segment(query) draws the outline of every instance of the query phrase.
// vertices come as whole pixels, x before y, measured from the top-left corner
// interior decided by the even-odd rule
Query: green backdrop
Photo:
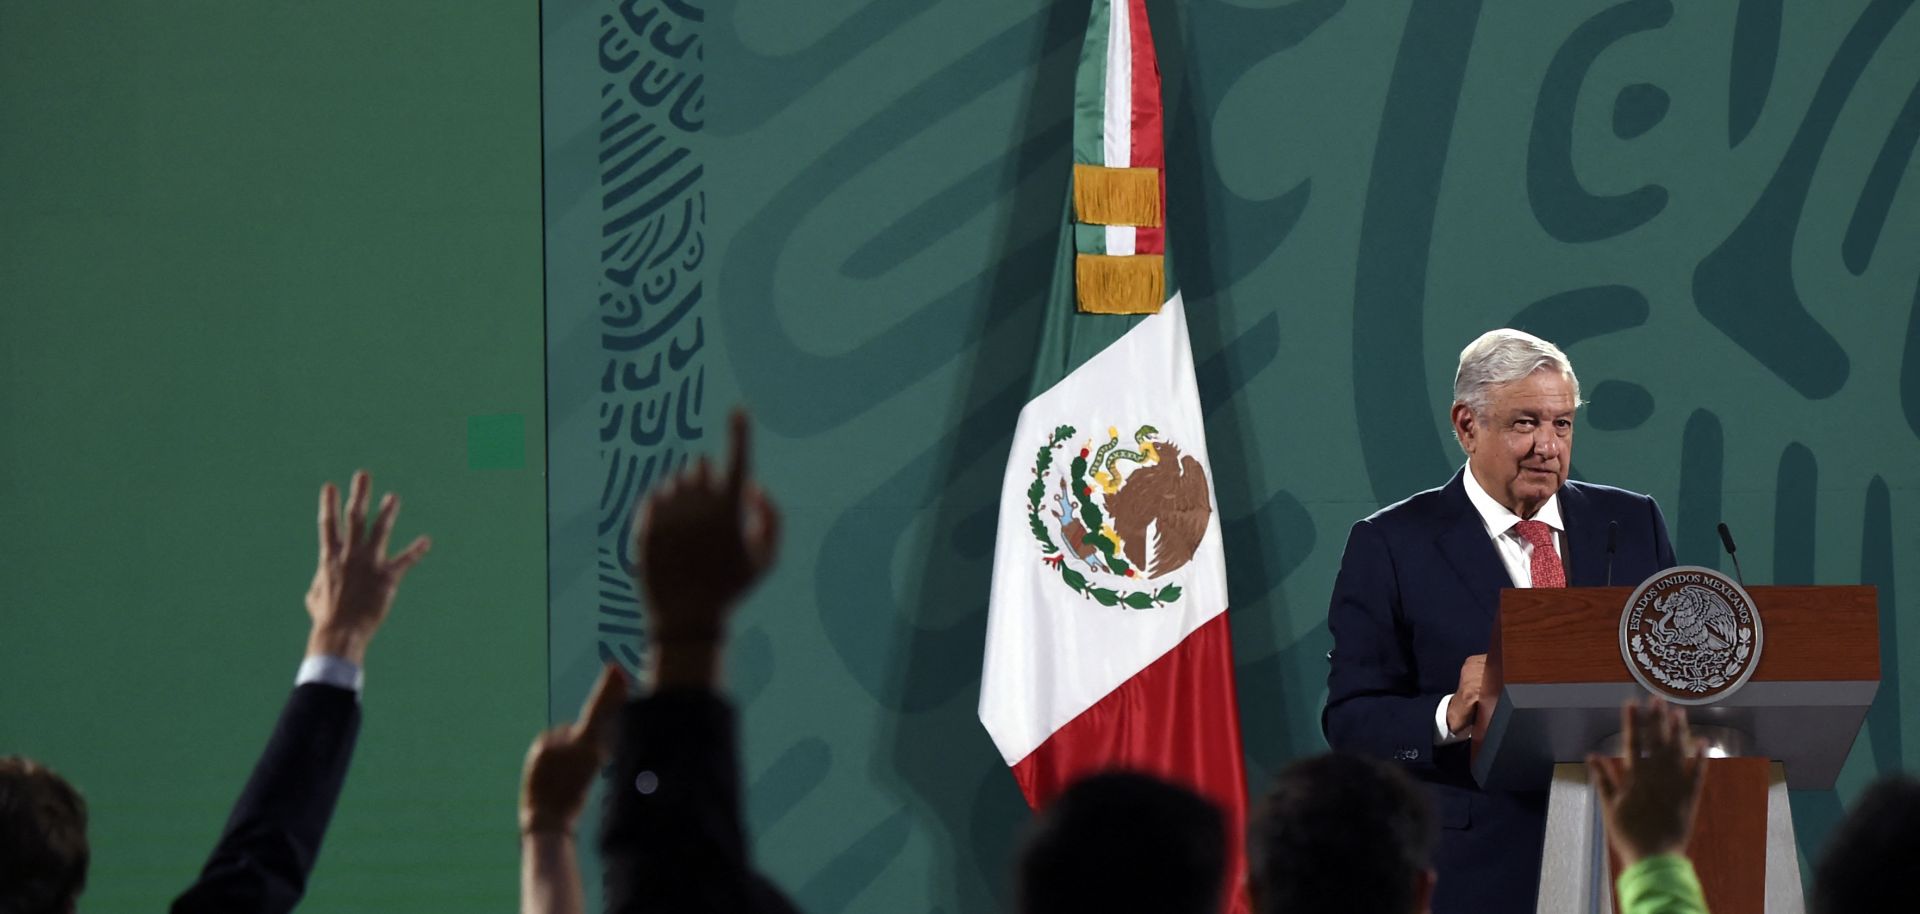
[[[49,760],[89,793],[96,857],[86,911],[153,911],[192,877],[271,722],[301,649],[314,486],[365,464],[409,502],[400,533],[437,536],[373,653],[361,749],[306,910],[462,910],[513,905],[512,793],[524,745],[547,715],[571,713],[600,654],[637,646],[596,563],[621,523],[607,481],[614,452],[635,467],[711,450],[726,405],[745,400],[760,421],[762,472],[789,516],[783,565],[741,619],[731,669],[744,720],[759,858],[814,911],[993,911],[1024,809],[973,715],[994,494],[1023,388],[1066,177],[1067,91],[1084,2],[895,0],[708,2],[50,4],[0,0],[0,694],[0,748]],[[1327,590],[1351,520],[1445,476],[1456,461],[1441,418],[1453,355],[1479,329],[1514,322],[1567,344],[1593,401],[1578,437],[1577,473],[1657,495],[1686,561],[1718,565],[1712,524],[1732,524],[1754,582],[1873,582],[1883,591],[1884,689],[1837,792],[1796,796],[1796,821],[1811,846],[1870,775],[1912,762],[1913,585],[1920,381],[1913,145],[1920,132],[1920,26],[1906,1],[1565,4],[1153,1],[1168,89],[1173,241],[1181,257],[1226,529],[1249,767],[1256,784],[1291,757],[1318,750]],[[611,85],[647,113],[603,139],[604,123]],[[629,291],[642,306],[609,351],[603,322]],[[618,233],[657,221],[661,234],[603,255]],[[541,378],[543,204],[548,358]],[[608,236],[609,223],[659,198],[659,206]]]
[[[1577,438],[1576,474],[1654,494],[1666,509],[1683,562],[1721,565],[1714,524],[1731,524],[1753,582],[1869,582],[1883,588],[1886,658],[1883,692],[1838,791],[1794,798],[1802,839],[1816,849],[1849,794],[1910,757],[1899,709],[1916,701],[1902,669],[1920,650],[1898,617],[1916,598],[1895,557],[1914,554],[1920,387],[1912,151],[1920,126],[1920,25],[1907,2],[1539,3],[1149,0],[1166,80],[1171,233],[1186,291],[1224,525],[1247,756],[1255,787],[1289,759],[1321,749],[1328,591],[1351,521],[1445,478],[1461,462],[1443,419],[1457,350],[1484,328],[1517,324],[1568,347],[1591,400]],[[745,727],[751,825],[760,861],[812,911],[994,910],[1023,811],[1012,780],[974,719],[996,493],[1027,382],[1067,179],[1071,70],[1088,9],[1085,0],[936,3],[929,0],[548,0],[544,10],[553,708],[570,714],[601,658],[636,659],[635,617],[619,563],[626,502],[689,453],[711,452],[727,405],[744,401],[759,420],[759,469],[789,518],[783,563],[741,618],[731,672]]]
[[[388,626],[371,648],[359,749],[304,912],[510,910],[517,880],[513,802],[521,757],[545,715],[537,11],[532,4],[336,2],[50,3],[0,1],[0,753],[28,753],[66,773],[89,797],[94,856],[83,912],[158,912],[198,871],[291,686],[307,632],[302,600],[313,570],[315,491],[363,466],[406,500],[397,536],[432,533],[438,545],[407,581]]]

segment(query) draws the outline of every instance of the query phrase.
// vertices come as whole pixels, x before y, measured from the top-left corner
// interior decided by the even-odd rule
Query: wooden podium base
[[[1804,914],[1804,901],[1783,764],[1762,758],[1722,758],[1709,761],[1701,806],[1687,853],[1702,882],[1709,910],[1717,914]],[[1584,764],[1557,764],[1553,771],[1537,914],[1614,914],[1618,909],[1614,888],[1620,867],[1606,845],[1599,808]]]

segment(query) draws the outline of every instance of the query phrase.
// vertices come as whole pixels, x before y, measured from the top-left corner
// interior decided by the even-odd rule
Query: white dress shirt
[[[296,686],[312,683],[324,684],[352,691],[358,697],[363,690],[364,682],[364,672],[361,666],[343,658],[330,655],[312,655],[305,657],[296,674]]]
[[[1482,519],[1486,530],[1514,586],[1521,588],[1532,588],[1531,566],[1533,546],[1514,530],[1514,526],[1527,518],[1522,518],[1492,498],[1479,483],[1468,465],[1462,473],[1465,490],[1470,502]],[[1564,526],[1555,494],[1542,505],[1531,519],[1545,523],[1552,529],[1555,550],[1565,567],[1566,558]],[[1471,735],[1471,728],[1455,733],[1448,728],[1446,711],[1454,695],[1450,693],[1438,703],[1435,719],[1435,745],[1445,745],[1463,741]]]

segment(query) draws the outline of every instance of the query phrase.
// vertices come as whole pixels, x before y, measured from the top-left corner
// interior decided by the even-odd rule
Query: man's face
[[[1469,468],[1489,495],[1522,518],[1530,518],[1565,482],[1569,470],[1574,427],[1575,394],[1567,378],[1549,367],[1518,381],[1494,389],[1484,413],[1476,415],[1464,404],[1455,404],[1452,415],[1455,429],[1468,456]]]

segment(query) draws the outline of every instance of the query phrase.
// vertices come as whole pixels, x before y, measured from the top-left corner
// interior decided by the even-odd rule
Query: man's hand
[[[1611,759],[1591,754],[1586,761],[1602,807],[1608,840],[1626,867],[1652,855],[1685,852],[1702,792],[1707,762],[1703,744],[1691,736],[1685,713],[1654,696],[1644,706],[1629,702],[1622,707],[1622,723],[1625,736],[1625,758]]]
[[[522,834],[571,834],[586,801],[593,778],[605,763],[617,715],[627,693],[626,676],[614,665],[605,666],[574,724],[552,728],[535,739],[525,761],[519,807],[519,823]]]
[[[1464,732],[1472,723],[1480,700],[1485,670],[1486,654],[1477,654],[1467,657],[1462,666],[1457,687],[1448,706],[1446,717],[1449,730],[1456,734]]]
[[[605,763],[617,723],[617,714],[626,696],[626,677],[615,665],[605,667],[583,706],[577,722],[548,730],[534,740],[525,762],[519,802],[519,826],[521,834],[521,914],[580,914],[585,906],[574,845],[574,827],[585,804],[594,777]]]
[[[731,454],[725,475],[716,478],[704,456],[688,469],[663,482],[635,511],[641,519],[636,529],[635,548],[638,582],[646,601],[652,642],[657,648],[654,671],[658,684],[713,685],[718,646],[724,639],[725,622],[737,603],[772,565],[779,534],[779,515],[748,471],[748,424],[745,414],[736,410],[731,419]]]
[[[398,585],[408,570],[427,553],[431,541],[423,535],[394,557],[386,558],[389,537],[400,506],[398,498],[390,493],[383,498],[370,530],[366,522],[371,480],[364,470],[353,475],[347,508],[347,524],[343,529],[338,518],[339,492],[331,482],[324,485],[319,495],[319,563],[305,603],[313,622],[306,655],[332,655],[363,666],[367,645],[387,616]]]

